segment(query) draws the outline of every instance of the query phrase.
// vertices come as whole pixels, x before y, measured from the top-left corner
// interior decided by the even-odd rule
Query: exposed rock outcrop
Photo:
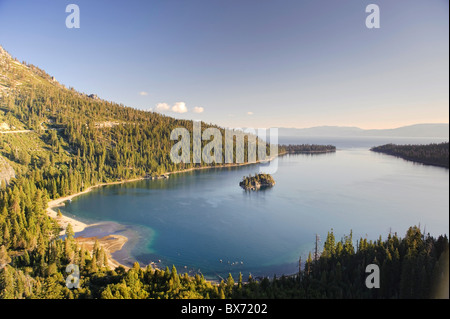
[[[0,181],[2,185],[9,185],[9,183],[11,179],[17,177],[15,176],[15,172],[14,170],[4,158],[0,156]]]

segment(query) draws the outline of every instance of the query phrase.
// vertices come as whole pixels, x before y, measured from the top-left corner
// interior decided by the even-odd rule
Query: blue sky
[[[449,4],[448,0],[205,0],[152,0],[148,1],[76,0],[63,1],[23,0],[0,0],[0,45],[17,58],[41,67],[62,83],[84,93],[95,93],[102,98],[140,109],[159,111],[178,118],[199,119],[225,126],[240,127],[308,127],[322,125],[357,126],[363,128],[389,128],[418,123],[449,123]],[[365,27],[366,5],[374,3],[380,7],[381,29],[369,29]],[[71,2],[80,7],[80,29],[69,29],[65,27],[66,7]]]

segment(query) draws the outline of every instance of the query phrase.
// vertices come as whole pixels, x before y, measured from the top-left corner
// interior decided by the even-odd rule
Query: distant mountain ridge
[[[420,138],[422,137],[449,138],[449,123],[437,123],[435,124],[417,124],[391,129],[363,129],[356,127],[324,126],[320,126],[308,128],[279,128],[278,132],[279,136],[288,137],[370,137],[403,137]]]

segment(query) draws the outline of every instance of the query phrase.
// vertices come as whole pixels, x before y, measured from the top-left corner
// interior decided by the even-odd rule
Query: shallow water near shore
[[[315,234],[320,236],[322,246],[328,231],[333,230],[338,240],[352,231],[354,240],[364,237],[375,240],[381,235],[385,238],[391,230],[403,237],[409,226],[419,225],[433,236],[449,233],[449,173],[447,169],[417,164],[359,148],[339,150],[335,153],[315,155],[285,155],[278,159],[278,170],[273,176],[277,184],[273,188],[257,191],[245,191],[238,185],[243,176],[258,172],[260,164],[238,167],[201,170],[171,175],[168,180],[147,180],[98,188],[74,199],[60,210],[65,214],[88,223],[101,223],[75,235],[92,236],[116,233],[130,238],[123,249],[112,255],[118,261],[130,267],[135,260],[144,265],[154,262],[161,268],[174,264],[180,273],[203,273],[207,279],[225,278],[230,272],[236,277],[241,271],[245,279],[250,272],[254,277],[297,273],[299,256],[304,261],[314,246]]]

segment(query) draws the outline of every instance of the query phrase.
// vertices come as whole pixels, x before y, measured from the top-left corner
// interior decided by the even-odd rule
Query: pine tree
[[[243,281],[243,277],[241,272],[239,273],[238,286],[238,290],[241,290],[242,289]]]
[[[71,240],[73,239],[75,234],[72,226],[70,222],[67,226],[65,232],[67,239]]]
[[[227,279],[226,290],[226,294],[227,296],[231,296],[233,291],[234,285],[235,283],[233,278],[230,272]]]
[[[312,261],[313,263],[312,259],[311,252],[309,252],[308,258],[307,258],[305,266],[306,274],[309,275],[311,274],[312,268]]]
[[[326,240],[324,244],[324,247],[322,255],[327,258],[334,256],[335,254],[336,247],[335,246],[335,238],[333,233],[333,229],[332,228],[331,232],[328,232]]]
[[[0,248],[0,269],[4,268],[7,264],[11,262],[11,259],[9,255],[5,246],[3,244]]]
[[[0,269],[0,299],[15,299],[16,295],[15,284],[14,275],[15,277],[15,272],[13,268],[9,266],[7,266],[2,269]]]

